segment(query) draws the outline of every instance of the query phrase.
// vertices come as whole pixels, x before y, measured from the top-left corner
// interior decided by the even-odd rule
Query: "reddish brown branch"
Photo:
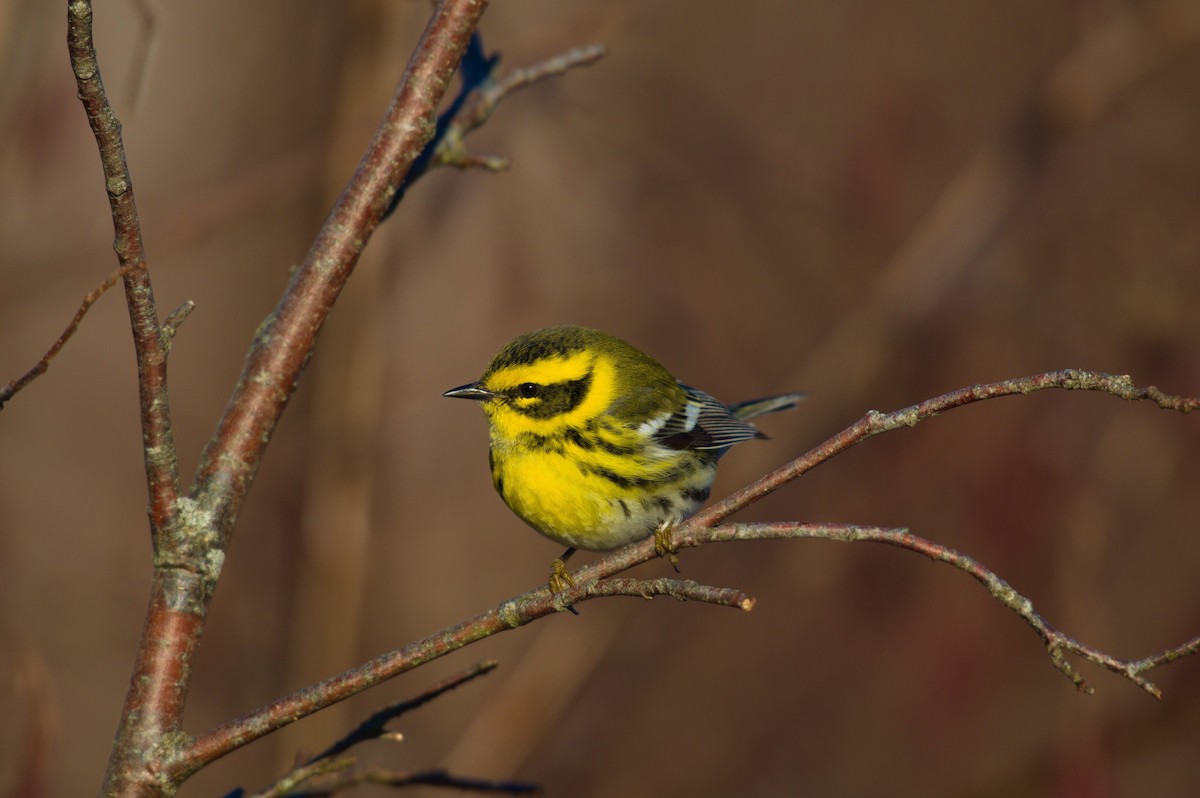
[[[116,249],[126,272],[125,282],[138,359],[147,470],[156,548],[152,593],[134,671],[103,790],[106,795],[161,795],[173,792],[180,781],[162,777],[154,758],[170,759],[182,744],[180,722],[190,680],[190,666],[234,524],[270,436],[312,350],[317,333],[404,174],[431,134],[436,110],[472,31],[487,4],[485,0],[446,0],[437,8],[404,74],[376,136],[274,312],[260,328],[219,428],[205,451],[193,489],[186,498],[178,497],[175,457],[166,403],[166,356],[170,337],[187,306],[159,325],[144,259],[140,229],[118,123],[106,98],[92,42],[92,9],[88,0],[68,0],[69,47],[81,97],[99,146],[116,232]]]
[[[93,41],[92,8],[89,0],[68,0],[68,49],[80,99],[97,142],[115,235],[114,246],[121,267],[136,356],[144,458],[155,565],[148,610],[103,789],[106,794],[156,792],[159,786],[136,781],[146,752],[179,732],[189,679],[190,662],[199,637],[202,610],[190,599],[203,584],[204,561],[180,545],[174,530],[179,492],[176,452],[172,433],[167,390],[168,337],[160,326],[144,252],[139,219],[118,120],[105,94]]]
[[[1200,398],[1166,395],[1153,385],[1145,389],[1135,387],[1128,376],[1071,369],[1066,369],[998,382],[968,386],[890,413],[870,411],[859,421],[798,458],[713,505],[702,510],[687,521],[687,525],[712,526],[852,446],[872,436],[904,427],[909,427],[948,410],[986,399],[1027,394],[1046,389],[1083,390],[1106,393],[1130,401],[1150,401],[1165,409],[1187,413],[1200,408]]]
[[[134,266],[124,266],[113,271],[94,289],[85,295],[74,317],[38,362],[22,376],[0,389],[0,408],[18,392],[47,371],[50,364],[72,336],[76,333],[83,318],[95,302],[129,272]]]
[[[173,780],[181,778],[239,747],[299,719],[365,690],[379,683],[496,633],[521,627],[536,619],[561,611],[563,599],[573,604],[592,598],[621,595],[648,598],[659,595],[749,609],[754,601],[739,591],[707,587],[693,582],[624,579],[596,583],[591,580],[556,597],[543,587],[530,591],[463,622],[376,658],[362,665],[286,696],[263,708],[199,736],[172,761],[163,764],[162,776]]]
[[[692,580],[683,580],[664,578],[647,580],[607,578],[591,581],[582,586],[582,597],[591,599],[612,596],[626,596],[650,599],[659,596],[666,596],[681,601],[696,601],[750,611],[756,600],[739,590],[730,588],[720,588],[701,584]],[[570,598],[569,594],[561,597],[565,601]]]
[[[711,542],[797,538],[816,538],[848,542],[866,541],[884,543],[922,554],[936,561],[950,564],[969,574],[986,587],[991,595],[1022,618],[1044,641],[1053,664],[1083,692],[1094,693],[1094,688],[1075,669],[1065,655],[1069,653],[1101,666],[1128,679],[1155,697],[1162,698],[1160,689],[1142,676],[1145,672],[1184,656],[1195,654],[1200,648],[1200,636],[1173,648],[1142,660],[1120,659],[1061,632],[1048,623],[1030,601],[995,573],[967,554],[912,534],[906,530],[848,525],[786,523],[760,523],[756,524],[730,524],[712,528],[687,528],[673,536],[677,546],[695,546]]]
[[[1087,687],[1061,655],[1070,652],[1114,670],[1154,693],[1154,689],[1139,674],[1193,652],[1200,646],[1200,638],[1145,660],[1129,661],[1111,657],[1057,632],[1036,615],[1027,601],[996,576],[966,555],[898,530],[840,524],[713,524],[868,436],[911,425],[949,409],[1000,396],[1023,394],[1050,387],[1104,392],[1129,400],[1150,400],[1165,408],[1188,412],[1200,406],[1200,399],[1170,396],[1153,389],[1136,389],[1127,377],[1068,370],[961,389],[888,414],[871,411],[863,419],[782,468],[678,526],[672,538],[679,547],[719,541],[789,537],[820,537],[836,540],[875,540],[908,548],[963,568],[989,587],[992,594],[1024,618],[1042,636],[1056,665],[1082,688]],[[669,595],[749,608],[753,600],[737,591],[711,588],[675,580],[613,580],[609,577],[656,557],[653,538],[617,550],[573,573],[576,586],[554,596],[544,587],[527,592],[481,614],[283,698],[259,710],[201,735],[163,767],[163,775],[174,780],[254,739],[399,674],[496,633],[514,629],[580,601],[612,595]]]
[[[146,475],[149,492],[149,512],[156,545],[160,545],[159,536],[167,526],[174,512],[179,490],[176,454],[170,420],[167,391],[166,348],[163,342],[149,274],[145,267],[145,255],[139,218],[121,134],[121,126],[106,96],[92,37],[92,8],[90,0],[68,0],[68,48],[80,99],[97,142],[115,234],[114,247],[121,265],[136,354]]]
[[[435,130],[435,113],[475,26],[487,5],[486,0],[455,0],[439,5],[411,58],[378,131],[275,310],[260,327],[218,428],[203,455],[191,496],[211,518],[222,542],[227,543],[249,487],[269,440],[313,348],[318,333],[399,184]]]

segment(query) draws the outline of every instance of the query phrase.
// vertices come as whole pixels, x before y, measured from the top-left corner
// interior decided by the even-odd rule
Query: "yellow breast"
[[[715,473],[715,464],[682,452],[674,462],[657,462],[658,468],[637,472],[646,476],[634,476],[595,456],[597,452],[582,452],[568,443],[558,450],[532,451],[500,446],[492,448],[493,483],[508,506],[539,533],[565,546],[594,550],[608,550],[649,536],[663,520],[677,521],[690,515],[704,501]]]

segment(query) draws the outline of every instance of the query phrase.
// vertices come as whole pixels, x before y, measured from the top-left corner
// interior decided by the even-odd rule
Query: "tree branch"
[[[349,749],[362,742],[386,738],[400,740],[400,734],[387,731],[386,725],[393,720],[438,698],[446,693],[493,671],[498,665],[496,661],[485,660],[445,679],[415,697],[388,706],[374,713],[332,745],[286,774],[265,790],[255,794],[252,798],[271,798],[292,793],[302,783],[332,773],[344,773],[338,781],[307,789],[304,795],[319,795],[330,794],[365,780],[366,771],[345,772],[357,764],[356,756],[341,756]]]
[[[281,698],[269,705],[199,736],[172,760],[162,764],[162,775],[172,779],[188,774],[254,740],[319,710],[352,696],[386,680],[496,633],[521,627],[536,619],[564,610],[563,600],[571,604],[589,599],[620,595],[647,598],[659,595],[749,609],[754,601],[739,591],[709,587],[692,582],[664,579],[643,581],[631,579],[598,581],[598,576],[555,596],[545,586],[534,589],[474,617],[330,678]],[[645,559],[654,558],[651,540],[650,554]]]
[[[330,796],[354,786],[365,784],[375,784],[393,787],[426,786],[448,788],[462,792],[515,795],[540,795],[542,791],[540,785],[526,782],[498,781],[458,776],[441,769],[399,773],[378,769],[370,769],[344,775],[334,783],[315,791],[305,792],[306,798],[316,798],[320,796]]]
[[[248,488],[275,427],[312,352],[319,331],[401,181],[433,133],[436,111],[474,28],[487,5],[486,0],[448,0],[438,7],[406,68],[385,117],[354,174],[326,220],[306,258],[296,271],[279,304],[259,329],[217,431],[204,452],[190,498],[210,517],[224,547],[228,542]]]
[[[108,275],[95,289],[84,295],[80,305],[72,320],[36,364],[19,378],[10,382],[0,390],[0,408],[18,392],[47,371],[50,363],[77,331],[82,320],[95,302],[135,267],[131,265],[120,267]]]
[[[310,758],[308,764],[313,764],[319,760],[335,757],[361,742],[376,739],[385,733],[385,727],[387,723],[419,707],[464,684],[489,673],[499,666],[493,659],[480,662],[468,669],[447,678],[413,698],[390,705],[374,713],[341,739],[320,753]]]
[[[885,542],[958,566],[987,586],[992,595],[1023,618],[1044,639],[1053,661],[1081,690],[1092,689],[1063,657],[1069,652],[1121,674],[1156,696],[1159,690],[1140,675],[1200,649],[1200,637],[1143,660],[1119,660],[1057,631],[1035,612],[1030,602],[969,556],[898,529],[837,524],[719,524],[725,518],[862,440],[883,432],[908,427],[950,409],[1001,396],[1022,395],[1047,388],[1099,391],[1132,401],[1151,401],[1164,408],[1187,413],[1200,407],[1200,399],[1168,395],[1155,388],[1137,389],[1127,377],[1071,369],[960,389],[890,413],[868,412],[863,419],[781,468],[682,523],[673,531],[672,540],[679,548],[733,540],[797,538]],[[546,586],[534,589],[467,620],[280,699],[267,706],[197,737],[178,757],[164,765],[166,774],[189,772],[250,741],[399,674],[496,633],[514,629],[588,599],[615,595],[642,596],[666,595],[750,609],[754,600],[736,590],[720,589],[674,580],[614,580],[609,577],[656,557],[654,539],[647,539],[617,550],[573,572],[576,585],[554,596]]]
[[[479,167],[497,171],[509,168],[509,159],[499,156],[482,156],[468,153],[465,142],[466,136],[486,123],[502,101],[514,92],[551,77],[557,77],[574,68],[592,65],[602,58],[608,51],[600,44],[591,44],[570,50],[528,67],[512,69],[499,80],[489,78],[472,91],[459,111],[450,122],[433,158],[433,165],[463,168]]]
[[[991,383],[968,386],[890,413],[869,412],[859,421],[798,458],[740,490],[723,500],[702,510],[684,523],[690,526],[713,526],[841,452],[872,436],[904,427],[910,427],[946,411],[979,401],[1006,396],[1023,395],[1046,389],[1082,390],[1106,393],[1130,401],[1150,401],[1164,409],[1187,413],[1200,408],[1200,398],[1166,395],[1154,386],[1142,389],[1134,386],[1128,376],[1072,369],[1066,369]]]
[[[96,140],[103,170],[115,235],[114,247],[121,267],[136,353],[146,476],[149,490],[149,513],[156,547],[173,515],[179,492],[177,460],[171,425],[167,389],[166,348],[163,342],[150,278],[146,263],[140,223],[121,134],[121,126],[106,96],[94,46],[92,26],[93,13],[90,0],[68,0],[68,47],[79,96]]]
[[[156,759],[170,759],[187,741],[180,731],[193,657],[237,516],[271,434],[315,345],[316,336],[407,169],[430,137],[437,108],[467,41],[487,5],[486,0],[444,0],[435,11],[409,63],[373,141],[322,228],[304,263],[297,269],[279,304],[258,331],[222,421],[203,455],[195,482],[187,497],[178,497],[177,468],[167,409],[165,361],[171,334],[188,309],[186,305],[160,326],[146,270],[140,231],[118,123],[104,94],[92,40],[92,9],[88,0],[68,0],[69,46],[82,100],[97,138],[117,234],[116,248],[123,267],[132,266],[125,279],[138,359],[147,468],[155,536],[155,564],[145,625],[103,789],[105,795],[161,795],[171,793],[191,771],[163,776]]]
[[[143,755],[179,732],[189,678],[191,657],[198,642],[201,618],[191,598],[203,590],[202,563],[188,557],[192,552],[181,547],[174,528],[178,519],[179,480],[176,451],[172,432],[167,389],[167,340],[159,321],[144,252],[140,224],[118,120],[105,93],[93,40],[93,12],[90,0],[69,0],[67,19],[68,49],[80,99],[97,142],[115,234],[114,248],[119,258],[136,355],[144,458],[155,565],[148,608],[118,731],[109,760],[104,790],[114,794],[136,783],[129,775],[140,771]],[[158,791],[144,781],[139,788],[146,792]]]
[[[1071,653],[1125,677],[1155,697],[1163,698],[1160,689],[1141,675],[1149,670],[1200,650],[1200,636],[1151,657],[1139,660],[1119,659],[1057,630],[1038,613],[1029,599],[1019,593],[995,573],[965,553],[912,534],[906,530],[864,526],[790,523],[725,524],[714,528],[693,528],[673,536],[678,546],[697,546],[705,543],[744,540],[815,538],[847,542],[869,541],[892,545],[922,554],[936,561],[950,564],[969,574],[986,587],[991,596],[1022,618],[1043,640],[1053,664],[1083,692],[1094,694],[1094,688],[1074,668],[1064,655]]]

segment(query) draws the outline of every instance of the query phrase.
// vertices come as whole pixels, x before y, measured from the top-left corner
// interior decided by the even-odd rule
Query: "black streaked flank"
[[[608,480],[613,483],[622,488],[628,489],[640,484],[648,484],[648,480],[627,478],[608,469],[597,467],[591,464],[579,463],[581,469],[588,473],[594,474]]]
[[[633,446],[620,445],[612,442],[601,437],[597,437],[595,441],[606,453],[618,456],[627,456],[637,452],[637,448]]]
[[[566,439],[576,446],[586,451],[591,451],[594,447],[593,441],[588,439],[578,428],[572,427],[568,427],[565,433]]]
[[[674,502],[667,496],[658,495],[643,497],[640,501],[643,508],[648,511],[652,510],[656,507],[665,513],[670,513],[674,508]]]

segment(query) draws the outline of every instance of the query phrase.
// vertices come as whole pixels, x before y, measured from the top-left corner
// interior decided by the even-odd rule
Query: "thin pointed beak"
[[[461,398],[482,401],[492,398],[496,395],[487,389],[481,382],[473,382],[447,391],[442,395],[446,397]]]

